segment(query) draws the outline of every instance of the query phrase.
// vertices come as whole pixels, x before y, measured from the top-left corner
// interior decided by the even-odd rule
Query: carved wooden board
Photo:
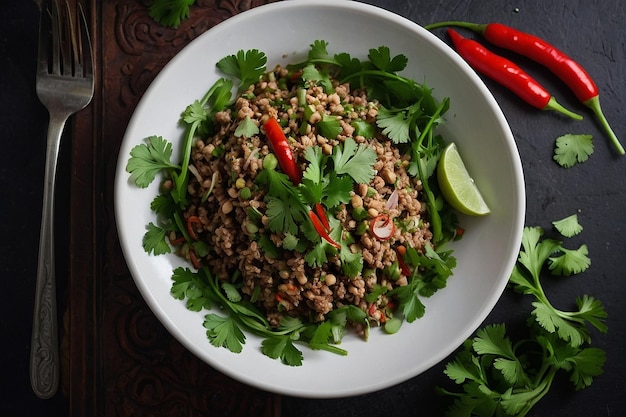
[[[62,337],[62,390],[68,398],[71,416],[276,416],[280,415],[280,397],[241,384],[221,374],[198,359],[177,342],[156,319],[141,297],[126,266],[118,241],[113,208],[113,185],[119,147],[127,124],[141,96],[162,67],[191,40],[226,18],[269,1],[265,0],[199,0],[191,9],[190,17],[176,30],[165,28],[155,23],[147,14],[148,1],[132,0],[97,1],[89,0],[85,6],[91,24],[97,71],[96,93],[92,104],[73,119],[71,160],[72,168],[68,290]]]

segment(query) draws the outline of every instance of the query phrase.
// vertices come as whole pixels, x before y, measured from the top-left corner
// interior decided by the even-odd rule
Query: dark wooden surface
[[[47,114],[36,98],[34,86],[38,10],[34,1],[0,2],[0,129],[4,150],[1,154],[2,222],[0,277],[0,333],[1,337],[0,416],[245,416],[440,416],[446,403],[434,394],[435,385],[450,386],[442,372],[445,361],[412,380],[380,392],[354,398],[319,400],[282,397],[249,388],[220,374],[197,360],[161,327],[138,294],[119,250],[114,223],[112,186],[118,148],[125,126],[139,97],[167,60],[190,40],[224,18],[266,1],[200,0],[188,22],[178,32],[159,28],[147,18],[143,0],[100,1],[91,11],[99,72],[97,93],[91,106],[72,120],[61,154],[57,211],[59,300],[62,312],[63,391],[49,401],[38,400],[31,392],[28,379],[28,361],[40,213]],[[528,107],[499,86],[487,81],[510,123],[522,157],[528,196],[526,224],[549,228],[551,221],[578,212],[585,231],[571,242],[572,247],[587,243],[593,266],[582,275],[547,283],[547,292],[556,305],[569,309],[577,295],[589,294],[603,301],[608,312],[609,333],[594,335],[594,345],[607,351],[606,371],[589,388],[575,393],[566,378],[558,378],[550,394],[533,409],[531,416],[626,416],[625,387],[626,287],[623,270],[626,200],[622,192],[626,183],[626,157],[617,157],[594,119],[557,80],[540,67],[518,57],[514,58],[550,89],[562,104],[585,113],[583,122],[571,122],[551,112],[541,112]],[[604,110],[618,136],[626,143],[626,31],[622,28],[626,15],[626,3],[619,1],[553,1],[531,0],[515,3],[483,0],[433,3],[427,0],[379,0],[367,1],[424,24],[450,19],[478,22],[503,22],[548,39],[584,64],[599,84]],[[551,160],[555,138],[566,133],[588,133],[594,136],[595,152],[586,163],[565,171]],[[485,323],[522,323],[529,311],[528,299],[506,292]]]

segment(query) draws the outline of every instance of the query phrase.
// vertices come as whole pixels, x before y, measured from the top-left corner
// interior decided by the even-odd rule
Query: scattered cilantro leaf
[[[588,250],[587,246],[583,244],[576,250],[567,249],[562,247],[560,249],[561,253],[557,256],[551,257],[549,259],[550,263],[549,268],[552,272],[553,275],[569,276],[574,274],[578,274],[586,270],[591,265],[591,261],[588,256]]]
[[[574,214],[562,219],[552,222],[553,225],[562,236],[569,238],[579,234],[583,229],[582,225],[578,222],[578,218],[577,214]]]
[[[167,27],[178,28],[182,20],[188,19],[190,10],[189,7],[194,4],[197,0],[152,0],[152,1],[149,7],[149,16],[162,25]]]
[[[594,148],[591,135],[583,135],[567,134],[557,138],[553,159],[560,165],[565,168],[569,168],[579,163],[585,162],[594,152]]]

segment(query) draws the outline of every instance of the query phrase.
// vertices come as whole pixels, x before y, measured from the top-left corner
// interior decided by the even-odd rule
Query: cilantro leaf
[[[328,207],[335,207],[342,203],[346,203],[350,201],[351,196],[350,194],[353,189],[353,182],[350,176],[344,176],[337,177],[333,172],[329,177],[328,181],[325,182],[320,200]]]
[[[305,66],[302,72],[302,79],[306,81],[310,81],[321,86],[326,93],[330,93],[334,92],[334,88],[332,82],[328,73],[324,71],[318,69],[312,64]]]
[[[207,120],[207,112],[202,104],[199,100],[195,100],[193,103],[187,106],[181,117],[186,123],[191,124],[197,121],[203,122]]]
[[[493,363],[494,368],[499,370],[507,382],[513,386],[522,386],[527,385],[530,381],[524,370],[523,365],[517,357],[515,353],[510,339],[506,337],[504,325],[487,326],[477,332],[477,336],[473,340],[473,349],[480,355],[493,355],[497,356]]]
[[[166,230],[155,225],[155,224],[151,222],[146,226],[147,230],[143,237],[142,242],[143,248],[147,253],[151,253],[155,255],[160,255],[170,253],[171,249],[166,239]]]
[[[314,146],[305,148],[303,156],[309,163],[304,173],[303,174],[303,178],[308,179],[314,184],[318,184],[321,183],[323,175],[323,164],[324,156],[322,152],[322,148],[318,146]]]
[[[255,135],[259,134],[259,128],[252,120],[249,116],[245,116],[247,117],[241,121],[234,132],[234,136],[239,137],[243,137],[250,138]]]
[[[583,135],[567,134],[557,138],[553,158],[558,164],[565,168],[569,168],[579,163],[585,162],[594,151],[594,148],[591,135]]]
[[[177,267],[173,272],[172,278],[173,282],[170,292],[175,299],[183,300],[186,299],[186,307],[192,311],[199,311],[203,309],[210,309],[212,305],[210,297],[207,292],[207,284],[203,279],[202,275],[193,272],[188,268]]]
[[[390,55],[390,50],[387,46],[382,46],[377,49],[370,49],[368,57],[374,66],[381,70],[389,73],[393,73],[401,71],[405,68],[408,62],[408,58],[404,55],[397,55],[392,59]]]
[[[569,238],[579,234],[583,229],[582,225],[578,221],[578,217],[576,213],[572,215],[567,217],[560,220],[554,221],[552,223],[559,233],[563,236]]]
[[[409,281],[409,284],[405,286],[397,287],[389,293],[397,298],[399,305],[398,307],[405,317],[408,323],[410,323],[421,317],[425,314],[425,307],[419,297],[419,292],[420,288],[419,281],[414,279],[414,280]]]
[[[606,358],[606,354],[603,350],[596,348],[585,348],[576,354],[567,359],[567,360],[571,365],[572,370],[570,380],[574,384],[576,389],[579,390],[587,387],[591,385],[593,378],[603,374],[603,368]]]
[[[391,139],[395,144],[408,143],[410,140],[409,129],[410,131],[410,126],[407,122],[405,114],[402,110],[396,110],[388,109],[382,106],[379,109],[378,116],[376,120],[377,126],[382,129],[382,133]]]
[[[569,276],[573,274],[578,274],[586,270],[591,265],[591,261],[588,256],[588,251],[587,246],[583,244],[576,250],[572,250],[561,247],[559,256],[549,257],[549,268],[552,272],[553,275],[558,275]]]
[[[290,337],[285,335],[281,335],[277,336],[269,337],[262,341],[261,348],[262,353],[271,358],[276,359],[280,358],[281,362],[290,366],[301,366],[303,358],[302,352],[295,347]]]
[[[130,152],[131,157],[127,163],[126,171],[131,174],[130,178],[138,187],[145,188],[149,186],[155,178],[158,172],[164,169],[176,169],[180,167],[170,162],[172,151],[172,144],[160,136],[151,136],[146,139],[148,143],[136,145]]]
[[[257,82],[261,76],[265,73],[266,69],[267,58],[265,54],[256,49],[252,49],[245,51],[240,49],[236,54],[227,56],[221,59],[217,64],[218,69],[227,75],[235,76],[241,83],[238,89],[240,93],[244,91],[251,85]]]
[[[209,340],[212,345],[218,347],[224,347],[235,353],[240,353],[243,349],[243,343],[245,343],[245,336],[233,318],[229,316],[224,317],[214,313],[210,313],[205,316],[203,326],[207,329],[206,333]]]
[[[283,232],[293,234],[297,234],[299,229],[298,224],[302,222],[304,218],[300,210],[297,210],[297,207],[290,203],[291,199],[284,200],[271,196],[266,199],[267,205],[266,215],[268,216],[269,221],[268,226],[271,231],[278,233]]]
[[[356,119],[351,122],[351,126],[355,129],[354,134],[356,136],[362,136],[367,139],[371,139],[375,137],[376,131],[375,126],[361,119]]]
[[[152,0],[152,1],[149,7],[149,16],[159,23],[167,27],[178,28],[182,20],[189,18],[189,6],[193,5],[196,0]]]
[[[236,286],[231,283],[227,282],[223,282],[225,283],[222,283],[222,288],[227,297],[230,302],[235,303],[240,302],[242,299],[241,295],[238,290]]]
[[[357,145],[353,138],[347,138],[344,143],[343,147],[339,146],[334,147],[332,155],[335,171],[338,175],[347,174],[351,176],[356,183],[368,183],[374,177],[375,173],[373,166],[377,159],[376,152],[370,147],[364,144]]]
[[[323,119],[316,123],[320,134],[324,137],[328,139],[336,139],[338,135],[342,133],[343,129],[339,121],[336,117],[329,115],[323,113],[322,118]]]

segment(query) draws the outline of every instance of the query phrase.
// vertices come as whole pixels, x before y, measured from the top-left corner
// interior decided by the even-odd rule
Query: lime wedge
[[[440,188],[445,199],[452,207],[464,214],[476,216],[482,216],[490,213],[490,210],[471,176],[469,174],[454,142],[450,143],[444,150],[438,163],[437,170],[437,176]]]

